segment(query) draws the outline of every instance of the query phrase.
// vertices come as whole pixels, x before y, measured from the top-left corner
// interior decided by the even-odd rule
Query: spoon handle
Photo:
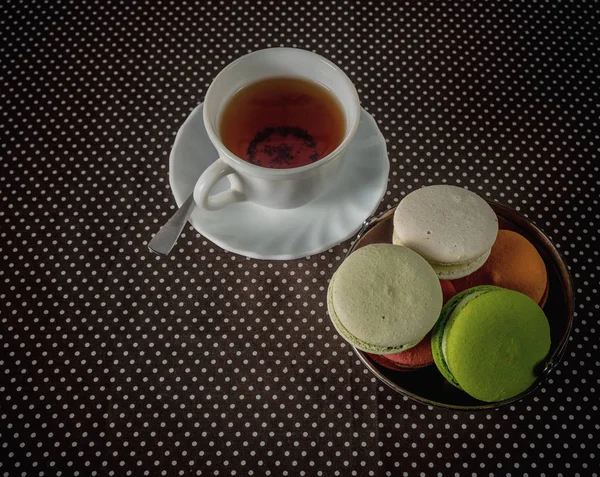
[[[171,218],[161,228],[151,240],[148,245],[149,250],[160,255],[166,256],[171,251],[188,220],[195,206],[193,194],[192,193]]]

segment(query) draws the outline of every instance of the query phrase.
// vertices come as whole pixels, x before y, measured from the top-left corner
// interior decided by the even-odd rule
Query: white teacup
[[[206,94],[203,112],[204,123],[209,137],[219,154],[219,158],[205,170],[197,182],[194,191],[194,198],[197,205],[208,210],[215,210],[232,203],[247,200],[272,208],[287,209],[299,207],[320,196],[334,178],[359,124],[360,110],[359,98],[353,84],[343,71],[326,59],[309,51],[292,48],[273,48],[253,52],[238,59],[223,69],[213,81]],[[220,116],[231,97],[244,86],[268,78],[285,76],[306,79],[319,83],[338,99],[345,117],[346,130],[344,138],[338,147],[327,156],[309,165],[287,169],[275,169],[258,166],[236,156],[225,147],[220,138],[219,129]],[[227,176],[231,187],[223,192],[210,196],[210,192],[217,182]]]

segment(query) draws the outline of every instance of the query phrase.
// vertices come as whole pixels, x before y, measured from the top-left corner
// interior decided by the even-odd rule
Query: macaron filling
[[[452,280],[464,277],[469,275],[484,265],[491,252],[491,250],[469,262],[464,262],[460,264],[450,264],[446,265],[433,263],[430,262],[430,264],[440,279],[441,280]]]
[[[450,263],[450,262],[445,263],[436,261],[426,256],[422,255],[435,270],[437,266],[438,267],[451,267],[455,266],[458,267],[478,262],[484,263],[489,256],[491,252],[491,248],[479,256],[472,259],[461,261],[454,262]],[[392,243],[396,245],[403,246],[405,245],[402,242],[395,231],[393,231]]]
[[[471,274],[483,266],[491,254],[492,249],[489,249],[481,255],[470,260],[451,263],[444,263],[438,262],[427,257],[423,256],[428,262],[441,280],[453,280],[462,278]],[[393,245],[404,246],[401,241],[396,232],[394,230],[392,238]]]

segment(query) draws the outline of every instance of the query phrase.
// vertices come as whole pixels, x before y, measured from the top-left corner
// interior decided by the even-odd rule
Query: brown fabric
[[[158,2],[4,2],[0,7],[0,344],[0,468],[3,475],[375,475],[595,475],[597,451],[598,352],[598,208],[598,6],[595,2],[493,3],[236,1]],[[460,185],[521,210],[550,234],[567,258],[576,283],[577,318],[564,361],[546,384],[526,401],[492,412],[464,413],[430,408],[401,397],[375,380],[330,325],[325,306],[327,282],[350,242],[310,258],[286,262],[253,261],[224,251],[187,227],[171,256],[162,259],[147,252],[147,241],[176,209],[168,183],[168,157],[176,132],[190,111],[201,101],[212,78],[230,61],[255,49],[282,45],[304,47],[326,56],[344,68],[357,86],[363,106],[374,116],[387,140],[391,166],[389,187],[380,210],[393,205],[416,186],[443,182]]]

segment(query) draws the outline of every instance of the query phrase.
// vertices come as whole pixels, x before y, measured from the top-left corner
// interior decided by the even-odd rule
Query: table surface
[[[598,403],[600,364],[598,360],[599,114],[599,10],[597,2],[460,2],[246,1],[179,2],[11,1],[0,6],[0,368],[0,472],[4,475],[374,475],[597,475],[599,446]],[[530,398],[495,411],[461,412],[427,407],[396,394],[373,378],[334,330],[326,314],[325,295],[329,278],[351,242],[305,259],[285,262],[256,261],[225,252],[188,227],[171,255],[166,259],[148,253],[147,241],[176,209],[168,183],[168,157],[176,132],[221,68],[244,53],[270,46],[294,46],[316,51],[339,64],[356,84],[364,108],[375,117],[387,141],[391,167],[388,190],[379,210],[387,210],[414,188],[433,183],[456,184],[513,207],[537,222],[556,243],[569,264],[576,288],[576,319],[565,358],[549,381]]]

